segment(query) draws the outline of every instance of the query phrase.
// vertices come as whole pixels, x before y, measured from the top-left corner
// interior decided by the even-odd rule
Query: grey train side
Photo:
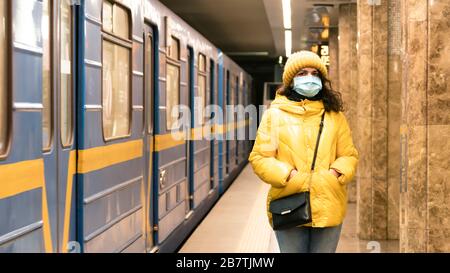
[[[177,250],[229,186],[245,165],[251,146],[251,141],[236,139],[238,129],[249,128],[249,120],[230,112],[208,128],[205,118],[197,117],[198,109],[195,98],[200,97],[204,107],[213,103],[225,109],[228,104],[248,106],[253,78],[206,39],[158,1],[152,0],[13,0],[0,3],[0,21],[5,22],[0,37],[0,71],[5,71],[0,87],[0,104],[4,102],[0,118],[0,252],[172,252]],[[184,115],[173,109],[178,103],[190,109],[188,138],[172,137],[185,135],[175,121]],[[195,136],[202,133],[217,136],[211,140]]]

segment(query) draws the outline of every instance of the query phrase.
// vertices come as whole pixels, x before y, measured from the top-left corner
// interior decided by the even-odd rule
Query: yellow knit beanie
[[[318,55],[313,52],[309,51],[298,51],[300,52],[293,53],[288,59],[285,65],[284,69],[283,78],[283,82],[284,86],[289,86],[295,76],[301,69],[306,68],[315,68],[320,71],[323,77],[327,78],[328,76],[327,68]]]

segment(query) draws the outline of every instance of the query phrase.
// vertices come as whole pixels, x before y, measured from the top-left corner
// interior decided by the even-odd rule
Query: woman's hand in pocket
[[[288,176],[287,182],[288,182],[299,172],[295,169],[293,169],[290,173],[289,178]]]
[[[334,176],[337,178],[339,178],[341,174],[334,169],[329,169],[329,172]]]

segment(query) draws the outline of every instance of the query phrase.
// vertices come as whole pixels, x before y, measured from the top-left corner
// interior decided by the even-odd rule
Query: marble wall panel
[[[355,138],[356,127],[357,125],[356,118],[358,78],[356,49],[357,35],[357,30],[356,25],[357,21],[356,10],[356,4],[343,4],[339,6],[339,23],[338,27],[339,31],[339,47],[338,70],[339,86],[338,90],[341,92],[344,103],[345,113],[347,119],[350,127],[353,133],[353,138]],[[348,185],[348,196],[349,202],[356,202],[356,198],[357,190],[356,186],[356,180]]]
[[[450,174],[450,93],[447,82],[450,72],[450,62],[448,58],[450,51],[450,47],[447,42],[449,28],[448,19],[450,12],[450,2],[443,0],[403,0],[405,49],[403,60],[403,75],[402,118],[403,126],[407,132],[407,152],[402,154],[402,159],[406,162],[407,182],[407,190],[401,192],[400,215],[400,248],[402,252],[450,252],[450,232],[449,228],[450,220],[450,182],[448,178]]]

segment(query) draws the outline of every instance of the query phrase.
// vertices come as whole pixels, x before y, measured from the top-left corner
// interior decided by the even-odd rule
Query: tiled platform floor
[[[184,253],[275,253],[279,251],[275,236],[267,220],[265,211],[266,207],[265,200],[269,186],[261,182],[253,172],[251,166],[247,165],[225,194],[218,202],[185,243],[179,252]],[[338,252],[371,252],[376,243],[357,239],[356,234],[356,204],[350,202],[337,251]],[[398,252],[398,241],[379,241],[380,252]]]

